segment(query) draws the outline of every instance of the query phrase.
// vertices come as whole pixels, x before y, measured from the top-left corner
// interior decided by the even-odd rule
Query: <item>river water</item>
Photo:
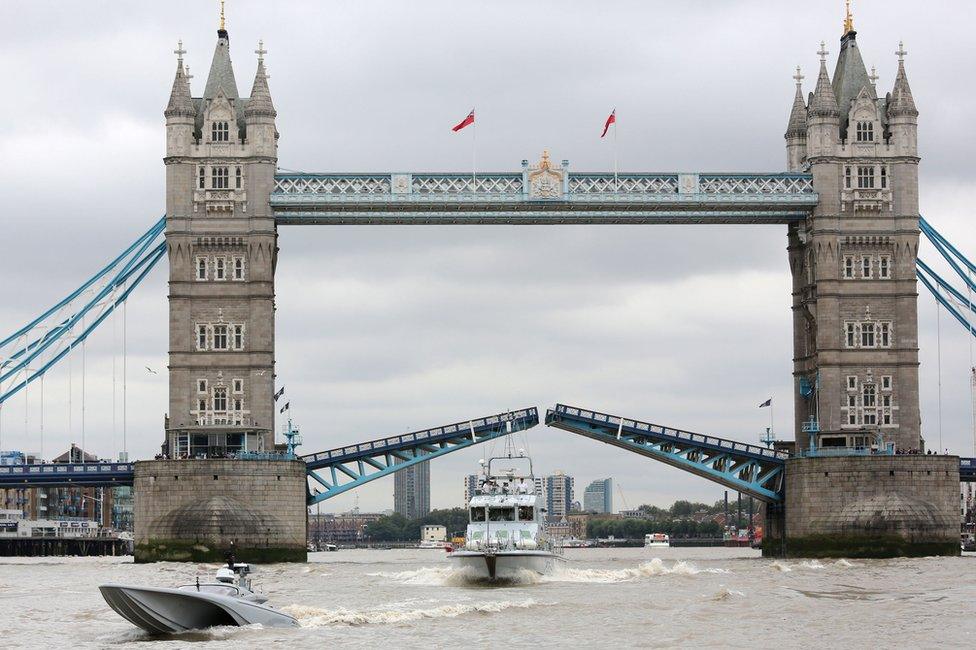
[[[102,600],[96,586],[107,581],[172,587],[212,575],[217,566],[169,563],[134,565],[129,558],[0,558],[0,646],[7,648],[85,647],[301,648],[528,647],[799,647],[973,647],[976,642],[976,557],[864,561],[767,560],[748,548],[634,549],[575,549],[567,551],[568,563],[558,575],[499,586],[469,583],[449,565],[444,553],[431,550],[352,550],[310,554],[309,564],[261,566],[253,575],[255,588],[269,595],[269,602],[299,618],[301,629],[218,628],[154,640],[116,615]]]

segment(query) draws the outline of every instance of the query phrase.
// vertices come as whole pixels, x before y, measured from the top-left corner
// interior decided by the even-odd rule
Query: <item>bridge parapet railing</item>
[[[829,457],[862,456],[892,456],[896,454],[893,445],[888,447],[876,449],[862,446],[856,447],[821,447],[810,449],[799,450],[796,456],[806,458]]]
[[[676,441],[707,445],[715,448],[767,458],[774,460],[784,460],[789,457],[789,453],[768,448],[702,434],[690,432],[598,412],[559,404],[552,410],[556,413],[617,427],[621,426],[630,430],[641,431],[646,431],[649,435],[666,438],[670,438]]]
[[[359,456],[369,452],[381,452],[400,448],[420,442],[435,442],[458,437],[459,434],[473,435],[509,422],[513,422],[513,431],[516,424],[522,429],[531,427],[538,423],[538,410],[533,407],[448,425],[365,442],[307,455],[300,457],[309,464],[319,464],[335,462],[343,458]]]
[[[340,203],[439,202],[600,202],[682,201],[686,202],[715,200],[762,201],[766,200],[810,202],[816,200],[812,175],[796,173],[748,174],[650,173],[569,173],[564,178],[562,190],[548,193],[544,196],[534,195],[527,175],[523,173],[488,173],[475,175],[451,173],[288,173],[276,175],[272,203],[281,205],[312,202]]]

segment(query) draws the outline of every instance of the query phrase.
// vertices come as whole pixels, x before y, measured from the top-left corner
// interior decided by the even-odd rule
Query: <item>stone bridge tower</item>
[[[269,202],[277,160],[276,114],[268,87],[263,48],[259,45],[257,69],[249,99],[239,95],[229,51],[229,35],[222,23],[217,33],[216,47],[202,97],[192,97],[181,44],[177,70],[166,112],[166,236],[169,259],[170,350],[169,355],[169,404],[164,451],[173,458],[223,451],[264,451],[273,449],[274,313],[274,275],[277,251],[275,222]]]
[[[814,92],[804,101],[798,69],[796,94],[786,136],[789,169],[812,172],[820,203],[811,219],[789,228],[789,257],[793,278],[795,409],[798,447],[872,445],[878,434],[902,449],[921,448],[918,382],[917,292],[915,266],[919,235],[917,112],[905,71],[903,47],[898,50],[898,70],[891,92],[879,98],[874,71],[869,75],[861,56],[849,15],[832,81],[827,72],[825,47],[821,46],[821,64]]]

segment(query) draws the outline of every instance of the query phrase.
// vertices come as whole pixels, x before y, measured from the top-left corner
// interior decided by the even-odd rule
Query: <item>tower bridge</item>
[[[0,343],[0,404],[32,384],[80,342],[69,333],[80,323],[87,337],[165,254],[169,271],[169,400],[162,459],[93,467],[40,465],[0,468],[0,486],[135,484],[137,560],[202,558],[233,539],[268,558],[303,559],[306,503],[320,501],[410,465],[538,424],[533,408],[304,456],[274,455],[275,276],[278,227],[294,225],[451,224],[783,224],[792,279],[795,441],[791,450],[772,450],[561,404],[549,411],[545,423],[672,465],[766,501],[768,553],[844,554],[871,546],[878,554],[957,553],[959,476],[973,480],[973,459],[896,453],[924,449],[919,414],[917,274],[964,326],[972,323],[976,308],[917,258],[920,232],[925,232],[940,253],[975,268],[919,216],[917,110],[907,77],[904,48],[899,48],[894,86],[883,94],[866,70],[852,24],[844,29],[834,73],[830,75],[823,43],[814,90],[805,97],[799,70],[786,132],[786,170],[773,173],[585,173],[543,154],[539,162],[501,173],[286,173],[278,169],[276,114],[261,44],[257,50],[257,71],[248,98],[240,95],[231,62],[229,32],[221,26],[203,94],[193,97],[181,45],[166,116],[166,217],[78,290]],[[202,448],[229,457],[190,460]]]

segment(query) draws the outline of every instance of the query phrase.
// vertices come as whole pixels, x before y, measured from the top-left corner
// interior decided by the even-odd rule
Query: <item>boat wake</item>
[[[480,581],[477,573],[471,570],[445,566],[443,567],[424,567],[414,570],[409,570],[397,572],[383,572],[367,573],[368,576],[385,578],[405,585],[422,586],[462,586],[469,583]]]
[[[680,576],[694,576],[700,574],[718,574],[729,573],[727,569],[715,568],[699,568],[693,564],[683,561],[676,561],[670,566],[666,565],[661,559],[655,558],[636,567],[621,569],[578,569],[567,567],[561,567],[554,575],[541,577],[543,581],[552,582],[607,583],[628,582],[648,578],[671,575]]]
[[[815,559],[812,560],[807,560],[791,565],[785,562],[778,560],[773,561],[771,566],[778,571],[784,573],[788,573],[794,570],[824,570],[828,566]],[[829,565],[833,567],[847,568],[857,566],[856,564],[844,559],[840,559]]]
[[[393,624],[440,618],[452,618],[472,614],[492,614],[515,608],[528,608],[537,605],[536,601],[529,599],[522,601],[501,601],[444,605],[423,609],[398,610],[394,609],[385,610],[381,609],[357,611],[342,608],[330,609],[293,605],[282,609],[295,617],[303,628],[314,628],[334,626],[357,626],[381,624]]]
[[[740,597],[745,597],[744,593],[740,591],[727,588],[723,588],[709,599],[718,602],[724,601]]]

